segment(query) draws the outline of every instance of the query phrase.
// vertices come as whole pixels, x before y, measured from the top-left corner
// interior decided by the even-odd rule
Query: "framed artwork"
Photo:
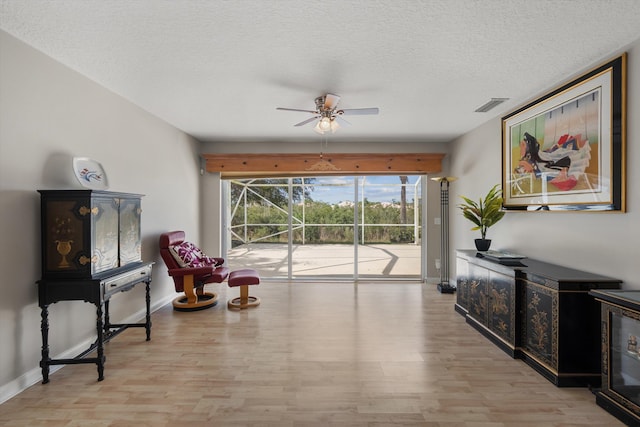
[[[503,208],[507,210],[543,211],[625,211],[626,54],[618,57],[502,118],[502,146]]]

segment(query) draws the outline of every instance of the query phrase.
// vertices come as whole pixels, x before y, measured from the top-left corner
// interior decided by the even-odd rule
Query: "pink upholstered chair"
[[[204,285],[210,283],[220,283],[227,279],[230,270],[223,266],[224,258],[207,257],[199,248],[192,243],[185,241],[185,231],[172,231],[161,234],[159,241],[160,253],[168,269],[168,274],[173,278],[176,291],[184,294],[173,300],[173,308],[178,311],[191,311],[200,310],[212,307],[218,302],[218,293],[204,291]]]

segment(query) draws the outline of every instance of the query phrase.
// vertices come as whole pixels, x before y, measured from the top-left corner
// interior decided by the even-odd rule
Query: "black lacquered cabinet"
[[[142,262],[141,251],[141,195],[93,190],[39,190],[41,197],[41,255],[42,277],[38,282],[38,297],[41,310],[42,358],[40,363],[44,383],[49,382],[49,369],[50,365],[89,363],[96,363],[98,370],[98,379],[103,380],[104,362],[103,344],[128,327],[140,327],[146,329],[146,339],[150,340],[151,321],[150,316],[150,287],[153,262]],[[96,341],[83,353],[72,359],[52,359],[49,354],[49,306],[60,301],[82,301],[96,305]],[[110,318],[109,309],[110,298],[116,293],[128,291],[140,283],[145,283],[146,316],[144,323],[113,323]],[[84,357],[95,350],[97,357]]]
[[[602,382],[601,389],[596,392],[596,403],[602,407],[628,425],[640,425],[640,346],[638,342],[640,338],[640,291],[611,291],[598,290],[590,292],[601,304],[601,354]]]
[[[588,294],[591,289],[618,289],[622,281],[611,278],[527,258],[505,265],[485,257],[479,252],[461,249],[457,254],[457,285],[459,294],[456,303],[456,311],[464,315],[468,322],[510,355],[523,360],[557,386],[600,386],[600,309],[598,303]]]
[[[469,273],[469,257],[462,252],[459,251],[456,260],[456,303],[454,307],[457,312],[464,316],[468,313],[469,301],[469,282],[470,278]]]
[[[466,264],[463,268],[466,272],[466,284],[462,297],[466,294],[466,312],[467,322],[483,333],[497,345],[514,358],[516,347],[516,315],[517,311],[515,277],[513,270],[498,264],[477,263],[467,261],[459,264]]]
[[[106,272],[112,273],[118,269],[141,261],[141,195],[135,194],[90,190],[40,190],[41,199],[42,249],[42,279],[95,278]]]
[[[588,292],[594,289],[619,289],[621,281],[611,278],[535,260],[523,260],[525,266],[518,270],[521,292],[522,307],[521,342],[522,356],[525,361],[555,384],[561,386],[600,386],[601,374],[599,357],[600,351],[600,306]]]

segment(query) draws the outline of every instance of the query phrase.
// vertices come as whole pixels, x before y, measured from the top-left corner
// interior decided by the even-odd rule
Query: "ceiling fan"
[[[314,116],[294,125],[296,127],[305,125],[309,123],[316,122],[314,129],[317,133],[323,134],[327,132],[335,133],[338,128],[342,125],[350,125],[350,123],[342,118],[342,116],[351,115],[377,115],[379,112],[379,108],[337,109],[337,105],[340,99],[338,95],[328,93],[315,99],[316,110],[311,110],[287,108],[277,107],[277,110],[304,112],[312,114]]]

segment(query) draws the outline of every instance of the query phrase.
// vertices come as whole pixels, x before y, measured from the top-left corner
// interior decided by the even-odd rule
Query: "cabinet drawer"
[[[114,293],[124,291],[127,287],[131,287],[136,284],[143,281],[149,281],[151,274],[151,266],[146,266],[115,276],[111,277],[103,283],[104,294],[105,298]]]

